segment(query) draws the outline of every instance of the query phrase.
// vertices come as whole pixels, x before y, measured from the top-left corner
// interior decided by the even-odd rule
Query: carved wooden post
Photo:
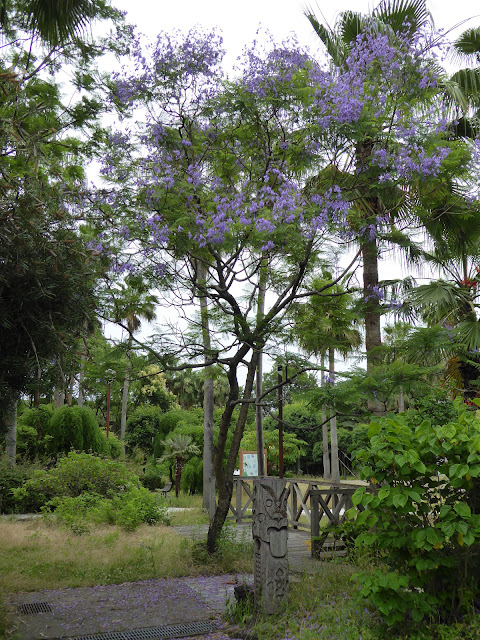
[[[254,571],[255,607],[261,609],[265,614],[272,614],[278,612],[287,595],[288,579],[288,567],[287,544],[288,529],[287,510],[287,495],[286,480],[266,477],[254,480],[253,499],[253,523],[252,528],[254,543]]]

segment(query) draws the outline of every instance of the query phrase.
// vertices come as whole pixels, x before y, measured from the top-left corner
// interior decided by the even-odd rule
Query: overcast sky
[[[243,0],[234,2],[226,0],[181,0],[174,2],[163,0],[113,0],[112,4],[118,8],[127,12],[128,21],[137,25],[144,34],[154,38],[161,30],[168,31],[175,29],[187,31],[196,24],[206,28],[219,27],[223,33],[228,62],[231,66],[244,47],[254,39],[259,25],[269,30],[276,41],[280,41],[293,31],[297,34],[300,41],[313,49],[317,46],[318,40],[309,23],[303,14],[306,6],[310,7],[318,17],[322,15],[332,27],[339,12],[346,10],[367,12],[379,3],[368,0]],[[480,3],[476,0],[428,0],[427,4],[438,28],[448,29],[463,21],[473,17],[467,24],[462,25],[461,29],[480,25]]]

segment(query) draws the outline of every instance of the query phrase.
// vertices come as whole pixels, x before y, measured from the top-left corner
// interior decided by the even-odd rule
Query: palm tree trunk
[[[379,280],[378,273],[378,253],[376,239],[363,242],[361,247],[363,259],[363,277],[365,308],[365,340],[367,364],[367,372],[371,372],[375,366],[381,363],[381,356],[379,349],[381,346],[381,326],[379,306],[378,289]],[[383,415],[385,411],[384,405],[376,400],[368,399],[368,410],[376,415]]]
[[[184,463],[184,458],[181,456],[177,456],[176,460],[175,471],[175,494],[177,499],[179,496],[180,487],[183,467]]]
[[[329,446],[328,429],[328,425],[326,415],[326,407],[324,404],[322,407],[322,429],[323,451],[323,472],[324,478],[330,478],[331,472],[330,465]],[[324,369],[325,363],[325,354],[326,353],[322,352],[321,357],[321,387],[323,388],[325,385],[325,373]]]
[[[204,415],[203,428],[204,438],[203,461],[203,508],[209,515],[211,521],[215,511],[215,480],[213,462],[213,423],[214,401],[214,387],[211,372],[211,367],[205,367],[205,374],[203,400],[203,409]],[[200,293],[199,297],[201,314],[202,337],[204,352],[206,358],[210,357],[211,347],[211,339],[209,325],[208,305],[206,297]],[[205,285],[207,275],[205,265],[199,261],[198,264],[198,278],[200,286]]]
[[[331,450],[331,462],[332,466],[331,471],[331,479],[332,483],[340,483],[340,478],[338,448],[337,428],[336,417],[334,414],[330,420]],[[335,368],[334,353],[334,348],[329,348],[329,375],[332,388],[334,385]]]

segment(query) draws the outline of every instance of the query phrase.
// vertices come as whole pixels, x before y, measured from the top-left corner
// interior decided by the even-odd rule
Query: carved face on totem
[[[286,508],[288,493],[285,483],[281,483],[277,480],[273,486],[267,481],[255,482],[254,510],[253,515],[253,537],[261,540],[270,544],[270,553],[275,557],[283,557],[286,553],[286,537],[284,533],[288,525],[287,513]]]

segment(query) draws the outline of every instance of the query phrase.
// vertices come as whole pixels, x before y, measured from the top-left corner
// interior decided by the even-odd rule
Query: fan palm
[[[22,16],[22,28],[35,34],[52,46],[57,46],[69,42],[82,35],[87,27],[95,17],[101,16],[108,6],[104,0],[0,0],[0,26],[3,31],[9,30],[12,15],[16,14]]]
[[[388,30],[392,33],[403,33],[412,37],[421,29],[431,22],[431,16],[425,6],[425,0],[392,0],[388,2],[381,2],[372,12],[370,16],[350,11],[341,13],[334,29],[327,28],[319,21],[311,10],[307,10],[305,14],[316,33],[325,46],[333,67],[340,71],[345,69],[352,45],[368,24],[372,28]],[[365,305],[365,336],[367,356],[367,368],[370,369],[378,359],[376,355],[381,344],[380,313],[378,302],[371,293],[379,290],[378,260],[379,250],[376,233],[368,236],[360,236],[359,241],[363,262],[363,281]],[[367,184],[357,186],[355,194],[351,193],[353,201],[365,223],[376,225],[377,218],[385,212],[385,204],[372,188],[376,185]],[[355,147],[354,156],[354,173],[367,164],[373,154],[375,133],[366,131],[362,140],[352,141]]]
[[[356,315],[351,308],[352,300],[351,295],[344,291],[339,284],[330,290],[330,296],[312,295],[307,303],[299,304],[294,310],[294,332],[295,338],[305,352],[322,357],[322,387],[324,382],[324,360],[327,353],[329,361],[329,384],[333,385],[335,373],[335,351],[339,352],[345,357],[361,344],[361,334],[356,326]],[[331,475],[332,482],[340,482],[337,437],[336,416],[330,418],[331,460],[331,467],[328,452],[328,426],[325,410],[322,410],[323,424],[323,464],[325,476]],[[320,291],[327,280],[320,278],[316,278],[311,283],[310,287],[312,291]],[[331,275],[324,274],[331,281]]]
[[[422,222],[440,219],[445,212],[451,210],[452,200],[457,199],[465,203],[465,193],[461,194],[451,178],[448,182],[449,198],[432,211],[437,204],[432,197],[432,189],[427,193],[419,193],[417,184],[400,190],[397,186],[389,191],[382,188],[375,175],[369,175],[364,171],[371,159],[377,145],[378,137],[374,131],[365,131],[362,138],[350,141],[354,148],[352,164],[353,168],[349,175],[342,177],[345,192],[352,203],[352,208],[360,219],[374,231],[367,238],[365,234],[358,236],[363,262],[363,282],[365,306],[365,336],[368,370],[380,362],[381,329],[380,324],[381,308],[374,293],[380,293],[378,268],[381,237],[377,221],[387,212],[392,223],[394,217],[404,216],[420,218]],[[401,34],[405,38],[414,39],[425,27],[432,26],[432,19],[424,0],[383,0],[368,16],[350,11],[341,13],[334,30],[322,25],[311,10],[306,10],[306,16],[318,36],[325,46],[333,68],[341,72],[345,67],[353,44],[366,27],[388,35]],[[443,74],[437,94],[431,98],[438,106],[448,104],[463,112],[478,98],[479,74],[463,70],[448,80]],[[404,234],[391,227],[390,232],[383,235],[383,240],[405,249],[410,256],[419,257],[421,252]],[[456,43],[457,50],[471,53],[480,41],[480,34],[473,30]],[[362,170],[366,178],[363,183],[353,181],[351,176]],[[462,162],[457,160],[455,167],[462,167]],[[377,409],[371,402],[370,410]],[[439,225],[445,227],[445,222],[441,221]],[[423,107],[419,102],[417,108]]]
[[[148,291],[138,278],[131,277],[115,296],[114,302],[115,306],[115,321],[125,328],[126,328],[128,336],[125,351],[125,358],[126,362],[122,394],[120,438],[123,443],[125,437],[127,408],[130,382],[131,366],[131,357],[134,333],[140,329],[142,320],[151,321],[155,318],[155,307],[157,303],[157,298]]]
[[[188,435],[178,434],[173,434],[162,442],[165,448],[163,456],[159,460],[159,462],[168,461],[175,461],[175,494],[177,498],[179,494],[181,479],[184,463],[191,455],[197,455],[201,453],[200,449],[197,445],[193,443],[192,437]]]

